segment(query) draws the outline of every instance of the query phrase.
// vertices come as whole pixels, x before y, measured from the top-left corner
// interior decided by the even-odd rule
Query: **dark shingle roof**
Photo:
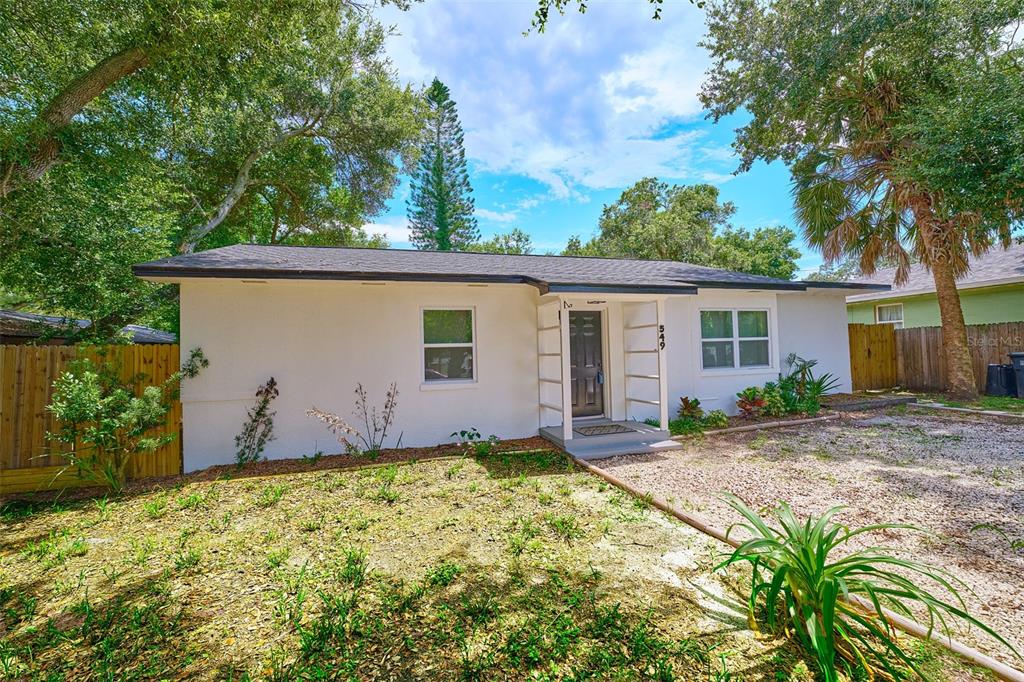
[[[981,256],[970,259],[970,271],[957,281],[959,286],[983,286],[990,283],[994,284],[1015,278],[1024,280],[1024,244],[1016,244],[1007,249],[998,246]],[[917,264],[912,266],[908,282],[898,287],[894,285],[895,268],[889,268],[877,271],[874,275],[856,278],[857,283],[893,285],[891,296],[901,296],[913,293],[927,293],[935,290],[934,280],[930,272],[923,265]]]
[[[84,329],[90,325],[90,321],[11,310],[0,310],[0,332],[6,335],[33,338],[40,335],[44,328],[63,330],[73,327]],[[131,336],[134,343],[159,344],[171,344],[176,343],[176,336],[172,333],[138,325],[127,325],[121,330]]]
[[[133,266],[136,275],[146,277],[184,278],[191,277],[386,280],[530,283],[544,291],[637,291],[667,293],[694,293],[698,286],[713,287],[800,290],[819,284],[789,281],[670,261],[654,261],[563,256],[515,255],[382,249],[236,245],[163,259]]]

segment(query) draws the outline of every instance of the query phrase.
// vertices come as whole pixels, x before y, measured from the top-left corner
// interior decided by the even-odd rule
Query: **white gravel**
[[[654,455],[623,456],[591,462],[636,486],[685,509],[699,513],[723,528],[740,518],[715,495],[722,490],[734,493],[755,509],[767,510],[781,500],[788,501],[799,515],[818,514],[840,504],[849,508],[836,519],[852,527],[878,523],[911,523],[933,534],[898,531],[865,535],[862,544],[894,546],[906,555],[945,568],[964,581],[973,593],[964,593],[970,612],[993,627],[1024,652],[1024,424],[984,417],[897,411],[860,413],[835,421],[762,431],[714,436],[690,442],[685,450]],[[1018,668],[1023,664],[986,635],[976,630],[956,633],[961,639]]]

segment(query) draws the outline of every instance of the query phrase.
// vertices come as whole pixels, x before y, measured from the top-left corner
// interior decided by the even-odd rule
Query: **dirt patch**
[[[913,558],[943,567],[962,579],[970,589],[964,592],[971,612],[997,629],[1019,649],[1024,647],[1024,508],[1024,427],[992,419],[910,412],[898,408],[884,412],[859,413],[840,420],[755,433],[728,434],[687,443],[684,450],[649,456],[627,456],[592,462],[616,476],[688,510],[699,512],[721,528],[739,519],[715,493],[726,491],[736,494],[757,510],[769,508],[781,500],[788,501],[799,514],[819,514],[835,505],[849,506],[839,519],[852,527],[878,523],[912,523],[932,533],[886,532],[863,537],[860,545],[893,545]],[[980,632],[959,633],[962,638],[1012,666],[1021,663]]]

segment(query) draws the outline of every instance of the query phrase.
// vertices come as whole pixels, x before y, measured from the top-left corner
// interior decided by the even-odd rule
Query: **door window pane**
[[[704,368],[734,367],[733,341],[716,341],[710,342],[706,341],[702,343],[702,360]]]
[[[739,358],[741,367],[762,366],[767,366],[770,364],[769,359],[769,344],[768,340],[741,340],[739,343]]]
[[[733,336],[732,317],[732,312],[728,310],[721,311],[701,311],[700,315],[701,321],[701,334],[702,338],[730,338]]]
[[[738,319],[739,337],[743,338],[756,337],[768,337],[768,316],[767,311],[738,311]]]
[[[432,344],[472,343],[472,310],[424,310],[423,315],[424,343]]]
[[[457,347],[428,347],[424,349],[425,355],[425,369],[424,378],[426,382],[450,380],[454,379],[465,380],[473,380],[473,346]]]

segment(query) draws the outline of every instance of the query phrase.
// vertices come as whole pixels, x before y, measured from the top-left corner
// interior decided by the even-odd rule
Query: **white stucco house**
[[[273,376],[278,382],[274,439],[265,453],[270,458],[296,457],[316,451],[337,452],[338,446],[324,427],[304,414],[312,405],[349,417],[356,383],[363,383],[374,402],[381,402],[388,383],[396,382],[400,393],[394,432],[405,446],[429,446],[451,441],[452,432],[471,427],[504,438],[544,435],[572,450],[589,443],[588,424],[620,423],[646,441],[667,435],[638,424],[650,416],[666,424],[681,396],[698,397],[706,408],[735,412],[735,392],[777,378],[788,353],[819,360],[818,369],[836,374],[846,392],[851,389],[845,297],[855,290],[882,286],[788,281],[666,261],[342,248],[237,245],[135,265],[135,274],[148,280],[181,284],[181,348],[201,347],[211,365],[182,388],[185,470],[234,461],[234,442],[257,387]],[[606,444],[631,435],[605,436]]]

